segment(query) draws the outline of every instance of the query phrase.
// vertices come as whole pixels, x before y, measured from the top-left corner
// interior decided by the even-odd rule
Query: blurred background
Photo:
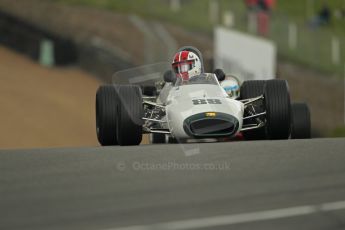
[[[112,0],[0,0],[0,122],[2,129],[0,136],[0,148],[62,147],[67,146],[97,146],[94,109],[95,93],[100,84],[111,81],[113,73],[127,68],[164,61],[169,61],[178,48],[185,45],[191,45],[200,49],[204,56],[207,72],[219,67],[224,68],[227,73],[236,75],[242,79],[277,78],[288,80],[293,101],[307,102],[311,109],[313,133],[315,137],[345,136],[344,96],[345,74],[345,0],[230,0],[134,0],[130,1]]]

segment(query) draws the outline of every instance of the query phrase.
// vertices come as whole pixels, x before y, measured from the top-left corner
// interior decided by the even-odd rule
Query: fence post
[[[219,2],[216,0],[210,0],[209,5],[209,17],[210,21],[212,24],[216,24],[218,23],[219,15]]]
[[[234,27],[235,23],[235,19],[234,14],[230,11],[226,11],[225,13],[224,11],[223,18],[223,22],[224,26],[229,28]]]
[[[181,6],[181,1],[179,0],[170,0],[170,7],[173,12],[178,12],[180,10]]]
[[[331,52],[332,60],[333,64],[337,65],[340,64],[340,42],[338,37],[333,36],[331,42]]]
[[[247,13],[248,22],[247,29],[249,33],[256,34],[257,32],[257,16],[256,12],[252,11],[254,10],[249,10]]]
[[[288,40],[289,38],[288,44],[289,42],[289,48],[295,50],[297,48],[298,40],[298,31],[297,27],[295,23],[289,23],[288,28]]]
[[[40,42],[39,59],[39,63],[43,66],[47,67],[51,67],[54,66],[55,62],[54,53],[54,42],[48,39],[44,39]]]

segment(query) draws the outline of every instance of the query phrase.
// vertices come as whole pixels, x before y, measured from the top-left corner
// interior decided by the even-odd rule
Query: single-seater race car
[[[211,138],[217,140],[229,140],[240,135],[249,140],[271,139],[310,138],[310,115],[308,107],[301,103],[291,105],[288,85],[286,80],[246,81],[241,85],[239,94],[229,94],[220,84],[227,77],[221,70],[217,70],[213,73],[204,73],[202,55],[195,47],[182,47],[174,58],[172,69],[167,65],[150,66],[122,72],[115,74],[115,84],[101,86],[98,90],[96,96],[96,120],[97,136],[101,145],[137,145],[141,143],[143,133],[151,133],[153,143],[178,142],[185,142],[189,140],[198,140]]]

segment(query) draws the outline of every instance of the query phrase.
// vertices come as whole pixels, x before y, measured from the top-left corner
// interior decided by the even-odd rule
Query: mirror
[[[214,73],[216,76],[219,82],[223,81],[224,80],[226,76],[223,70],[221,69],[216,69],[214,72]]]
[[[176,81],[176,75],[172,72],[174,71],[169,70],[165,72],[164,75],[164,81],[167,82],[175,83]]]

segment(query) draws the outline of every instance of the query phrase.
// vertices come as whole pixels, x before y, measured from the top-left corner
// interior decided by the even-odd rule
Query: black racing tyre
[[[113,85],[105,85],[98,88],[96,95],[96,125],[97,137],[99,142],[102,146],[106,146],[117,145],[116,128],[117,97],[117,93]]]
[[[264,89],[264,93],[266,113],[266,129],[267,135],[269,139],[288,139],[290,135],[291,115],[291,111],[290,96],[287,81],[283,80],[270,80],[266,82]]]
[[[139,86],[131,85],[120,85],[116,87],[118,98],[117,121],[117,141],[119,145],[139,145],[142,139],[142,129],[143,121],[142,119],[144,114],[143,110],[141,90]]]
[[[159,144],[166,143],[166,135],[161,133],[152,133],[151,136],[151,143],[154,144]]]
[[[240,95],[241,99],[248,99],[256,97],[263,95],[264,87],[266,81],[264,80],[253,80],[249,81],[245,81],[241,86],[240,91]],[[266,133],[265,126],[261,128],[252,130],[244,131],[242,132],[245,139],[248,140],[261,140],[266,139]],[[254,104],[254,108],[257,113],[261,113],[265,111],[264,110],[263,105],[258,102],[258,103]],[[243,122],[246,124],[256,123],[254,119],[250,119]]]
[[[307,139],[311,138],[311,124],[310,111],[308,105],[305,103],[292,103],[291,108],[291,138],[294,139]]]

